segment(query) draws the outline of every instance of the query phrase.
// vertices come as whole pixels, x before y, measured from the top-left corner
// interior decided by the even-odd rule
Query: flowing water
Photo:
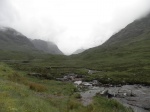
[[[101,93],[103,91],[108,90],[108,92],[114,96],[116,97],[111,97],[116,100],[122,104],[128,107],[134,108],[132,109],[136,112],[150,112],[150,87],[147,87],[139,85],[123,85],[125,86],[117,87],[96,87],[88,88],[90,89],[84,92],[80,92],[80,93],[82,97],[82,101],[83,105],[87,106],[88,105],[92,102],[92,98],[97,94],[95,93]]]

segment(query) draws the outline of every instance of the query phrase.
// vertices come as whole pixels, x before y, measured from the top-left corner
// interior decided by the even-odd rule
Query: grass
[[[8,81],[8,82],[4,83],[6,82],[1,82],[1,84],[2,88],[1,86],[0,104],[2,105],[1,112],[29,112],[38,111],[36,112],[40,111],[42,112],[46,111],[45,112],[49,110],[51,110],[57,112],[56,109],[57,111],[57,109],[50,105],[49,106],[49,102],[43,99],[36,97],[34,92],[29,90],[28,87],[21,85],[16,84]]]
[[[130,24],[125,28],[120,31],[116,34],[111,37],[107,42],[100,46],[93,48],[89,49],[82,53],[77,55],[68,56],[58,55],[53,55],[41,53],[37,51],[29,52],[25,51],[19,52],[21,51],[13,51],[5,49],[6,50],[0,50],[0,60],[2,60],[18,71],[19,70],[29,72],[36,72],[41,73],[46,77],[50,79],[55,79],[56,77],[60,77],[68,73],[72,72],[86,76],[86,80],[91,80],[89,79],[97,78],[103,83],[121,83],[125,81],[125,82],[130,83],[136,83],[150,85],[150,79],[149,75],[150,71],[150,59],[149,61],[150,53],[149,51],[150,47],[150,27],[149,23],[150,15],[146,17],[141,19],[134,22]],[[101,73],[94,74],[94,76],[91,76],[87,74],[87,68],[102,71]],[[56,69],[46,70],[45,67],[53,67],[51,66],[63,67],[67,67],[69,68],[63,69],[62,68]],[[69,67],[80,67],[80,69],[70,68]],[[111,81],[107,81],[108,78],[111,78]]]
[[[93,105],[93,111],[91,112],[105,112],[105,111],[107,107],[107,111],[110,112],[121,112],[119,111],[124,112],[131,112],[133,111],[127,108],[123,108],[123,106],[114,100],[112,99],[107,99],[107,101],[104,97],[100,97],[96,96],[95,98],[94,96],[94,101],[92,107]],[[97,108],[100,107],[102,108]]]
[[[5,63],[0,63],[0,112],[111,112],[109,111],[118,112],[130,112],[131,110],[124,107],[115,101],[101,97],[96,96],[92,104],[85,107],[81,104],[80,100],[80,96],[77,92],[76,88],[70,83],[55,81],[54,78],[61,77],[69,73],[75,73],[83,76],[84,80],[89,81],[96,79],[102,83],[119,84],[141,84],[150,85],[150,59],[149,61],[150,54],[149,50],[150,48],[150,44],[149,15],[147,18],[137,21],[132,24],[127,26],[124,30],[122,30],[101,46],[96,47],[88,50],[78,55],[67,56],[57,55],[52,55],[36,52],[38,51],[29,52],[25,51],[21,52],[21,51],[0,50],[0,60]],[[26,75],[31,72],[38,73],[42,74],[42,77],[33,77]],[[93,74],[88,74],[88,70],[87,68],[100,71]],[[47,69],[47,67],[52,67],[51,69]]]
[[[150,69],[150,59],[149,61],[150,54],[149,50],[150,46],[150,41],[149,39],[150,33],[144,33],[136,38],[121,44],[119,43],[110,47],[109,46],[105,46],[97,47],[93,49],[91,49],[81,54],[77,55],[67,56],[69,57],[62,56],[56,55],[58,56],[50,55],[43,55],[40,59],[40,55],[35,58],[27,63],[23,63],[23,60],[11,62],[7,62],[9,65],[17,70],[25,71],[30,72],[34,72],[41,73],[45,75],[46,74],[49,79],[54,79],[58,77],[61,77],[66,74],[71,73],[75,73],[80,74],[86,76],[86,80],[94,79],[98,79],[103,83],[114,83],[112,84],[120,83],[124,83],[125,82],[130,84],[134,84],[134,83],[150,85],[150,75],[149,77]],[[92,75],[92,76],[87,74],[88,70],[86,68],[102,71],[103,72],[99,73]],[[47,70],[44,68],[48,67],[52,67],[54,66],[63,67],[67,67],[65,68],[53,69]],[[68,67],[81,67],[79,68],[70,68]],[[110,81],[106,80],[109,78],[113,79]]]
[[[94,100],[93,104],[92,104],[87,107],[85,107],[81,104],[80,99],[81,96],[77,93],[76,92],[76,88],[70,83],[61,82],[52,80],[40,79],[33,77],[29,77],[25,72],[17,71],[9,67],[6,64],[0,63],[0,112],[99,112],[100,109],[101,111],[102,112],[109,112],[110,109],[114,109],[114,104],[115,105],[119,105],[120,106],[115,107],[116,110],[114,112],[122,111],[123,112],[129,112],[127,109],[118,103],[116,104],[116,101],[110,101],[109,99],[98,97],[94,98]],[[107,102],[111,102],[111,106],[109,103]],[[103,102],[105,101],[106,103]]]
[[[47,90],[47,89],[48,88],[43,85],[37,83],[31,82],[29,84],[29,88],[32,90],[39,92],[43,92]]]

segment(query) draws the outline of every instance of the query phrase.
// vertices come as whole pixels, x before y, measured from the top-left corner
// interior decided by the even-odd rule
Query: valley
[[[108,112],[113,109],[115,109],[115,111],[132,112],[132,110],[125,107],[120,104],[114,100],[113,99],[109,99],[102,97],[95,97],[93,101],[95,101],[93,103],[87,106],[83,106],[80,100],[80,95],[78,92],[77,88],[70,82],[63,82],[36,77],[28,76],[26,71],[23,71],[25,72],[19,70],[17,71],[11,68],[7,65],[2,63],[0,63],[0,87],[1,85],[0,92],[0,105],[1,103],[0,111],[3,112],[8,112],[6,111],[13,112],[23,112],[25,111],[30,112],[34,111],[49,112],[92,112],[90,111],[96,112],[99,110]],[[100,101],[104,105],[98,105]]]
[[[61,52],[55,44],[41,40],[31,40],[13,29],[9,28],[0,31],[0,112],[109,112],[113,110],[113,112],[145,112],[150,111],[150,93],[150,50],[150,14],[145,17],[135,21],[111,37],[103,44],[97,47],[86,50],[77,54],[66,56]],[[82,81],[81,86],[77,81]],[[78,85],[74,85],[75,81]],[[97,81],[98,83],[94,85]],[[107,97],[111,96],[111,98]]]

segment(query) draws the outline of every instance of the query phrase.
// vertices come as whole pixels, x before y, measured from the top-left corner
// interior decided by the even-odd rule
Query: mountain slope
[[[28,38],[17,31],[15,29],[6,27],[0,27],[0,60],[18,60],[16,59],[23,60],[33,60],[31,59],[46,57],[48,53],[53,54],[61,54],[61,51],[58,50],[57,46],[52,43],[47,44],[47,42],[41,40],[40,42],[44,42],[43,43],[45,47],[44,49],[40,49],[41,46],[36,46],[32,43],[31,39]],[[50,51],[52,52],[47,52]],[[36,45],[38,45],[37,43]]]
[[[37,49],[46,53],[53,54],[63,54],[59,49],[54,43],[41,40],[37,39],[33,40],[32,41],[32,42]]]
[[[79,54],[85,51],[85,49],[81,48],[82,49],[78,49],[72,54]]]
[[[128,84],[126,83],[135,84],[135,83],[142,84],[146,84],[150,85],[150,74],[149,76],[150,70],[150,14],[145,17],[141,19],[137,20],[132,23],[128,25],[123,29],[114,35],[107,41],[102,45],[85,51],[77,56],[72,56],[72,57],[78,65],[83,66],[87,68],[99,70],[100,72],[96,74],[92,74],[87,80],[96,79],[104,83],[121,83]]]
[[[113,76],[117,76],[114,78],[116,79],[120,77],[124,78],[128,78],[128,80],[132,80],[131,82],[135,82],[134,79],[135,81],[138,77],[138,81],[149,80],[150,80],[150,74],[149,76],[150,70],[150,59],[149,61],[150,55],[150,13],[149,15],[141,19],[137,20],[132,23],[128,25],[123,29],[114,35],[107,41],[102,45],[94,48],[89,49],[84,52],[73,58],[80,63],[80,66],[85,66],[88,68],[96,69],[101,71],[105,71],[106,76],[110,76],[108,75],[113,74]],[[121,80],[123,79],[119,79],[119,81]],[[124,76],[120,76],[123,75],[124,73]],[[110,73],[110,74],[107,73],[111,72]]]
[[[1,27],[0,30],[0,49],[3,50],[19,51],[26,51],[31,50],[29,51],[33,50],[36,50],[34,46],[29,39],[20,33],[15,30],[11,28]]]
[[[150,14],[145,17],[141,19],[137,20],[132,23],[128,25],[123,29],[111,37],[104,45],[111,45],[119,43],[123,44],[124,42],[126,45],[126,42],[130,42],[131,43],[133,41],[138,41],[140,39],[145,39],[144,37],[140,38],[138,37],[141,35],[145,33],[149,33],[150,31]]]
[[[129,55],[134,54],[132,55],[142,52],[148,52],[150,47],[150,13],[149,15],[141,19],[137,20],[130,24],[120,31],[114,35],[107,41],[102,45],[85,51],[85,52],[80,55],[82,58],[86,59],[90,58],[96,60],[104,60],[101,58],[106,58],[107,56],[109,57],[113,56],[117,56],[117,57],[122,54],[122,55],[127,53],[127,51]]]

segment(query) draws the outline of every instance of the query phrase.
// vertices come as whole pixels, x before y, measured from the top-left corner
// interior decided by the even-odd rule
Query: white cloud
[[[127,25],[136,19],[147,13],[150,9],[150,0],[0,0],[0,24],[12,27],[16,29],[24,34],[30,38],[38,38],[55,42],[58,46],[64,53],[69,54],[80,48],[88,48],[93,47],[99,45],[110,37],[111,35]]]

